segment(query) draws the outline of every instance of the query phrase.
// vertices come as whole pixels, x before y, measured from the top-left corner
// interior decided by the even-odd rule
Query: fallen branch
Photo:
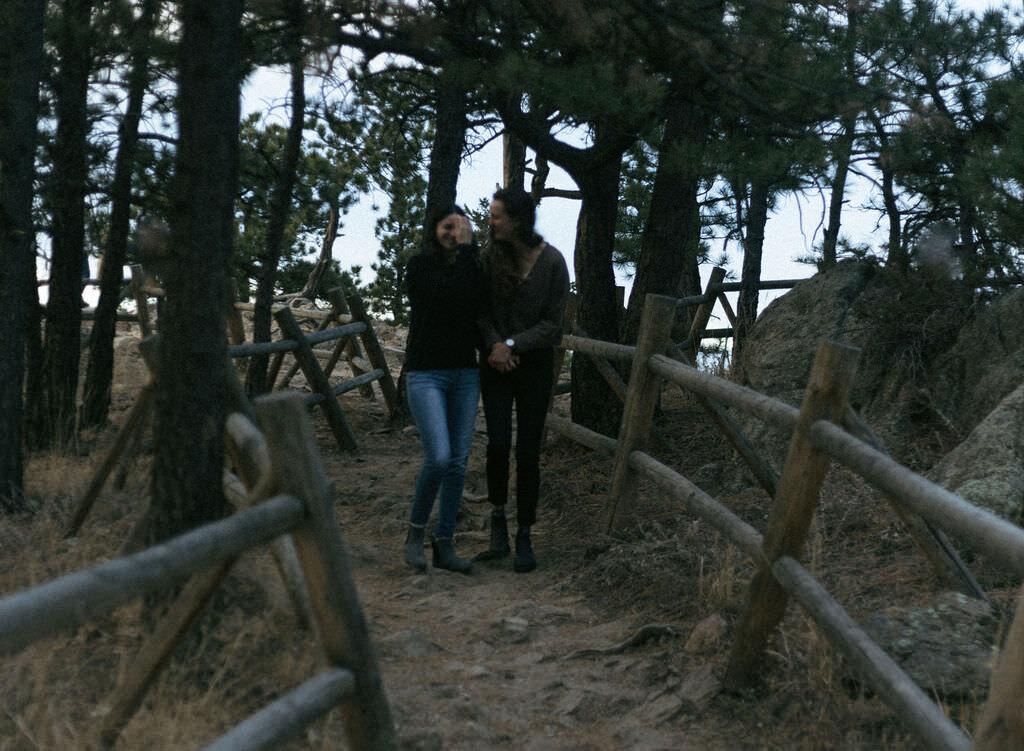
[[[571,653],[562,659],[573,659],[590,656],[619,654],[638,646],[655,638],[664,636],[679,637],[684,636],[685,632],[680,627],[670,624],[647,624],[642,627],[625,641],[606,648],[591,648],[578,650]]]

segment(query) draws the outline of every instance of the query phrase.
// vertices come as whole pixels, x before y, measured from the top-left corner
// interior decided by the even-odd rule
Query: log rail
[[[692,514],[708,522],[760,566],[748,593],[748,603],[737,627],[725,679],[726,685],[739,690],[755,681],[761,659],[784,614],[789,595],[798,602],[836,648],[929,749],[940,751],[990,751],[1024,747],[1024,732],[1018,688],[1024,684],[1024,611],[1019,608],[993,678],[993,689],[974,742],[867,634],[798,560],[830,459],[847,467],[884,492],[901,512],[971,544],[1009,571],[1024,577],[1024,531],[897,463],[883,451],[842,427],[852,419],[846,397],[856,364],[857,349],[824,340],[819,348],[800,409],[732,382],[696,370],[669,337],[675,310],[695,300],[648,295],[636,348],[575,336],[563,336],[562,347],[585,355],[633,362],[618,439],[608,438],[560,416],[549,414],[547,427],[598,452],[615,457],[614,483],[604,506],[604,532],[614,534],[621,516],[629,510],[639,476],[650,480]],[[778,487],[765,488],[775,497],[764,535],[684,477],[644,452],[656,396],[667,381],[691,391],[709,408],[740,410],[793,435]],[[971,595],[985,597],[968,573],[959,582]],[[961,565],[958,559],[939,562],[940,574]],[[758,457],[740,451],[745,460],[759,465]],[[756,475],[764,466],[751,466]]]
[[[297,560],[314,625],[329,667],[227,732],[210,749],[271,749],[301,734],[310,723],[336,707],[340,709],[350,748],[361,750],[397,748],[395,730],[372,645],[334,513],[333,501],[303,400],[299,394],[282,392],[259,398],[254,405],[262,432],[237,412],[230,417],[229,444],[249,493],[250,507],[138,553],[74,572],[0,600],[0,656],[17,652],[32,643],[72,629],[137,598],[188,581],[120,681],[99,732],[98,748],[111,748],[174,649],[241,553],[287,540]]]

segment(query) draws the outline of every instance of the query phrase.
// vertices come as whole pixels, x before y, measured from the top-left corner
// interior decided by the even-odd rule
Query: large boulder
[[[850,401],[896,458],[921,472],[963,440],[1003,398],[1024,382],[1024,290],[1019,289],[990,303],[973,302],[960,283],[923,272],[908,279],[890,273],[871,263],[848,261],[802,282],[767,306],[751,329],[733,376],[744,385],[798,407],[820,342],[827,339],[859,347],[861,355]],[[778,471],[782,467],[789,436],[752,419],[738,416],[744,429]],[[728,487],[752,483],[750,476],[729,478]]]
[[[958,593],[946,592],[939,595],[927,606],[893,606],[869,616],[862,624],[865,630],[907,673],[925,692],[946,698],[966,698],[986,693],[998,625],[996,614],[988,603]]]
[[[1018,524],[1024,521],[1024,383],[1002,400],[968,436],[965,440],[939,461],[927,474],[933,481],[958,494],[973,504],[985,508],[1006,519]]]

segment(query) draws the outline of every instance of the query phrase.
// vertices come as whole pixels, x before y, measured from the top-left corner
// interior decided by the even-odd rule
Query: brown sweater
[[[566,263],[562,255],[555,247],[546,243],[525,280],[516,280],[512,286],[494,284],[491,280],[487,254],[483,257],[487,292],[480,318],[480,328],[484,341],[484,353],[488,352],[493,344],[511,337],[515,340],[517,353],[555,346],[560,342],[563,331],[563,318],[569,291],[569,278]]]

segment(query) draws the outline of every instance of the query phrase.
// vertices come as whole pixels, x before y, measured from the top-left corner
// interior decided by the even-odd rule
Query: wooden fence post
[[[397,746],[392,718],[367,626],[350,572],[343,540],[339,532],[327,477],[320,461],[301,395],[279,392],[257,399],[255,406],[263,434],[267,437],[273,472],[282,492],[304,499],[309,521],[292,534],[305,577],[317,623],[317,630],[329,661],[333,666],[351,669],[355,676],[357,687],[355,696],[341,707],[351,747],[358,750],[392,749]]]
[[[809,436],[810,426],[819,419],[828,419],[838,423],[842,420],[859,356],[858,348],[824,340],[818,349],[778,486],[762,547],[762,560],[750,586],[748,604],[739,624],[725,677],[725,684],[732,689],[744,688],[755,681],[761,657],[771,635],[784,616],[788,600],[787,592],[772,575],[771,564],[783,555],[799,559],[830,461],[827,455],[814,447]]]
[[[150,336],[153,332],[149,316],[148,301],[148,296],[144,289],[146,285],[146,274],[142,264],[134,264],[131,266],[133,295],[136,303],[138,320],[140,327],[142,338],[144,339]]]
[[[605,504],[603,523],[604,532],[611,534],[615,526],[617,508],[622,503],[630,503],[635,495],[636,477],[629,467],[629,456],[632,451],[643,449],[649,437],[653,415],[662,379],[649,372],[648,361],[651,354],[662,354],[669,342],[676,309],[676,298],[648,293],[645,300],[637,342],[616,450],[616,458],[611,492]]]
[[[119,461],[123,459],[133,443],[137,443],[145,426],[145,422],[152,405],[156,383],[156,364],[157,336],[152,336],[140,341],[139,347],[148,371],[147,380],[141,389],[105,460],[94,474],[86,490],[75,509],[64,533],[65,539],[76,535],[112,471]]]
[[[245,332],[244,321],[240,311],[235,304],[238,300],[238,285],[235,279],[229,280],[229,296],[227,314],[228,335],[229,343],[235,345],[245,343]]]
[[[301,367],[312,390],[323,394],[326,398],[320,403],[338,445],[343,449],[353,451],[357,448],[357,443],[352,429],[339,405],[328,380],[322,370],[310,345],[290,309],[286,307],[277,311],[274,315],[285,337],[296,341],[297,345],[293,352]]]
[[[688,339],[683,350],[690,362],[696,364],[701,342],[702,332],[707,328],[718,294],[715,290],[715,286],[722,283],[726,273],[725,269],[721,267],[715,267],[712,271],[704,295],[710,299],[698,306],[691,325]]]
[[[399,407],[397,390],[383,350],[378,339],[361,297],[357,294],[353,294],[347,298],[353,321],[366,323],[366,329],[360,336],[368,359],[374,369],[380,369],[385,373],[378,381],[391,418],[397,413]]]

